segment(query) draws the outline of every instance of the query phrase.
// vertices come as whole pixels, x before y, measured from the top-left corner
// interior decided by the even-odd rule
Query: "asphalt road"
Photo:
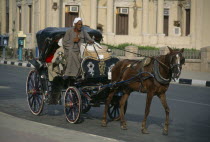
[[[28,68],[4,65],[0,65],[0,111],[22,119],[29,120],[70,130],[74,130],[115,139],[125,141],[133,142],[137,141],[152,142],[167,142],[165,141],[178,142],[182,141],[185,142],[206,142],[210,140],[210,88],[204,87],[172,84],[167,92],[167,98],[170,109],[170,117],[169,136],[163,136],[162,133],[163,124],[165,119],[165,112],[158,98],[154,97],[151,107],[151,110],[147,121],[148,131],[151,133],[147,135],[140,134],[141,121],[143,120],[145,104],[146,95],[135,92],[131,94],[128,103],[128,108],[126,114],[127,124],[128,130],[121,130],[119,121],[113,121],[109,122],[106,128],[100,126],[102,117],[103,107],[93,108],[86,114],[82,114],[83,121],[78,124],[69,124],[65,119],[63,111],[63,106],[55,105],[57,106],[45,106],[44,113],[42,116],[34,116],[29,110],[26,99],[25,88],[25,83],[27,75],[30,69]],[[69,137],[70,141],[71,137]]]

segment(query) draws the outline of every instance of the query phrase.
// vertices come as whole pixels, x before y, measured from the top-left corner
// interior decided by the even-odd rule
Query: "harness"
[[[154,72],[154,76],[156,80],[160,83],[165,85],[170,83],[171,79],[171,77],[167,79],[161,76],[159,68],[159,64],[158,60],[154,60],[154,67],[153,68]]]
[[[145,59],[140,61],[136,61],[132,63],[127,65],[120,74],[120,77],[118,81],[120,80],[127,69],[131,69],[136,71],[134,67],[138,65],[139,63],[142,64],[137,72],[137,74],[133,77],[123,82],[122,81],[120,82],[115,83],[115,85],[119,84],[120,83],[127,83],[127,84],[132,82],[135,81],[140,82],[140,87],[139,87],[140,89],[144,88],[143,81],[148,79],[151,78],[155,78],[160,84],[164,84],[165,85],[169,84],[172,78],[170,77],[167,79],[163,77],[160,73],[159,66],[160,68],[160,64],[161,65],[168,70],[169,70],[169,73],[171,77],[171,72],[172,66],[169,67],[158,59],[154,57],[149,57],[147,58],[153,59],[154,63],[153,69],[153,73],[145,72],[144,67],[145,67],[143,62]],[[142,78],[142,74],[144,74],[146,73],[150,76],[143,76]],[[171,63],[172,58],[171,56],[170,61]],[[150,64],[152,61],[149,63]],[[175,66],[174,64],[173,67]]]
[[[127,65],[120,74],[120,77],[118,81],[120,80],[127,69],[131,69],[135,71],[136,71],[135,68],[140,62],[140,65],[141,63],[140,68],[137,72],[134,77],[132,77],[129,79],[125,81],[121,81],[114,84],[115,86],[121,83],[128,84],[135,81],[140,82],[140,84],[139,88],[141,89],[143,87],[144,89],[143,82],[143,81],[148,79],[150,78],[154,78],[154,75],[148,72],[146,72],[144,71],[144,67],[148,65],[149,63],[150,65],[151,60],[150,62],[145,65],[146,57],[145,59],[136,61],[132,63]],[[148,74],[148,76],[146,76],[142,77],[142,74]]]

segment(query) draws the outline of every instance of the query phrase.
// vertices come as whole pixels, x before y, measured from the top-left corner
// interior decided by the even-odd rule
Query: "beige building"
[[[134,43],[140,45],[148,45],[160,47],[165,46],[170,46],[180,48],[194,48],[199,49],[203,47],[210,46],[210,0],[0,0],[0,34],[4,34],[9,35],[9,46],[13,47],[17,47],[17,37],[20,33],[26,36],[25,46],[28,48],[34,48],[36,45],[36,32],[46,27],[66,27],[71,26],[74,18],[78,16],[83,17],[83,23],[90,26],[92,28],[101,30],[103,34],[105,43],[113,44],[128,43]]]

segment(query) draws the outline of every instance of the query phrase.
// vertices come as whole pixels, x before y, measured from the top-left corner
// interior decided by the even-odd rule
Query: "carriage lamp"
[[[41,75],[41,78],[44,79],[46,77],[43,75]]]
[[[58,7],[57,2],[54,2],[52,8],[53,9],[56,11]]]
[[[108,52],[112,52],[112,50],[108,48],[107,51]]]

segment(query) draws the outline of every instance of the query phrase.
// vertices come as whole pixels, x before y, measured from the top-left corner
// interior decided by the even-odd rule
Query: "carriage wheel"
[[[110,118],[110,119],[118,121],[119,119],[120,121],[120,110],[119,101],[115,101],[115,102],[110,104],[108,108],[108,114]],[[127,100],[124,107],[124,115],[126,113],[127,107]]]
[[[91,109],[90,100],[88,99],[88,95],[87,97],[85,94],[81,96],[82,100],[82,113],[86,113]]]
[[[26,85],[26,91],[28,104],[31,111],[34,115],[40,115],[43,109],[44,105],[44,95],[42,91],[42,89],[40,77],[37,71],[35,70],[31,70],[27,78]]]
[[[71,123],[77,123],[79,119],[81,110],[81,97],[79,92],[77,88],[75,87],[70,86],[66,91],[64,98],[65,106],[64,105],[64,110],[66,117],[67,121]]]

